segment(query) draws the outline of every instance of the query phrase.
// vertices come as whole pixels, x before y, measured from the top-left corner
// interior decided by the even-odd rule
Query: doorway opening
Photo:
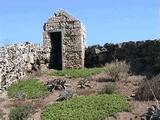
[[[51,42],[51,46],[50,57],[49,68],[52,69],[62,70],[62,32],[51,32],[50,35]]]

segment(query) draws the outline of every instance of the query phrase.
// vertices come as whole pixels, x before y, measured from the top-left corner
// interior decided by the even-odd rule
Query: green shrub
[[[60,71],[56,71],[50,74],[50,75],[55,76],[61,76],[72,77],[76,78],[80,77],[84,78],[89,77],[93,75],[98,74],[105,71],[105,68],[93,68],[87,69],[89,68],[86,68],[82,69],[67,69]]]
[[[135,98],[138,100],[155,100],[155,96],[156,98],[156,99],[160,100],[160,88],[159,90],[160,82],[160,74],[159,74],[155,76],[148,80],[148,79],[142,81],[139,86],[138,90],[137,90]]]
[[[9,120],[27,120],[27,119],[29,115],[32,110],[32,107],[29,105],[25,105],[27,106],[18,106],[12,109],[11,110],[9,114]]]
[[[128,78],[129,74],[128,73],[130,69],[130,65],[126,64],[126,62],[124,61],[118,62],[120,61],[117,61],[113,62],[109,64],[106,65],[107,69],[108,67],[107,72],[109,72],[109,73],[112,78],[112,80],[116,81],[121,79],[125,79],[126,80]]]
[[[91,96],[83,96],[75,98],[74,98],[70,100],[55,104],[49,106],[44,109],[41,115],[41,119],[44,120],[100,120],[104,119],[108,116],[111,116],[118,112],[127,111],[131,110],[130,109],[126,99],[122,96],[114,94],[110,95],[104,94],[103,95]]]
[[[112,94],[116,93],[116,87],[114,83],[112,83],[104,85],[102,89],[99,93],[100,94]]]
[[[16,83],[14,83],[10,86],[7,88],[8,94],[8,96],[15,98],[19,98],[19,99],[23,98],[27,98],[32,99],[39,98],[48,94],[48,91],[46,86],[45,86],[40,82],[37,80],[33,79],[31,80],[22,80]]]

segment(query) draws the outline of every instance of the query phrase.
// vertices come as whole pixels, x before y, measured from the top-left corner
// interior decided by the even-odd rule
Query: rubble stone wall
[[[6,87],[12,83],[13,82],[18,80],[19,79],[23,78],[26,74],[31,72],[40,70],[45,68],[48,66],[49,56],[49,50],[45,47],[39,45],[35,45],[28,43],[24,44],[19,44],[11,45],[3,47],[0,47],[0,89],[2,89]]]
[[[51,42],[50,33],[52,32],[61,31],[63,35],[62,36],[62,54],[63,58],[62,62],[63,68],[83,68],[84,66],[84,56],[85,48],[84,44],[85,34],[85,29],[81,22],[70,15],[66,12],[62,10],[60,10],[56,12],[54,16],[49,19],[43,26],[44,30],[43,37],[44,42],[43,46],[30,44],[31,43],[19,44],[11,45],[3,47],[0,47],[0,90],[7,87],[9,85],[13,82],[18,80],[24,77],[28,73],[32,73],[30,72],[41,70],[49,67],[49,63],[51,58],[51,49],[55,46],[51,46]]]
[[[52,32],[61,31],[63,35],[62,40],[62,54],[63,58],[62,62],[63,68],[83,68],[84,66],[84,57],[85,47],[84,43],[85,35],[85,29],[81,22],[66,12],[62,10],[60,10],[56,12],[54,16],[49,19],[44,25],[44,31],[43,36],[44,42],[44,46],[49,47],[51,50],[52,48],[51,43],[50,33]]]
[[[85,62],[85,66],[88,67],[103,66],[107,63],[109,63],[116,59],[120,60],[118,61],[123,61],[123,60],[127,62],[131,65],[131,69],[133,73],[144,74],[153,74],[160,73],[160,40],[158,39],[154,40],[150,40],[133,42],[133,41],[121,43],[122,44],[109,44],[107,43],[103,46],[97,45],[91,46],[86,49]]]
[[[85,66],[88,67],[103,66],[107,63],[109,63],[116,59],[121,60],[119,61],[124,60],[131,65],[131,70],[136,73],[148,73],[152,74],[159,73],[160,71],[160,40],[146,40],[148,41],[127,42],[119,44],[105,44],[104,46],[96,45],[86,48],[85,53]],[[26,44],[16,44],[3,47],[0,47],[0,90],[7,87],[9,85],[13,82],[23,78],[23,77],[27,75],[27,73],[32,73],[33,71],[37,71],[42,70],[46,68],[47,69],[50,59],[50,49],[47,47],[39,45],[35,45],[28,43],[24,43]],[[76,63],[80,64],[84,64],[80,62],[83,62],[76,59],[78,58],[82,59],[80,54],[83,52],[79,51],[79,54],[76,50],[75,54],[72,54],[73,51],[67,51],[66,54],[66,60],[69,60],[65,63],[70,65],[67,66],[73,65],[71,66],[76,67],[78,66],[74,66],[75,64]],[[68,59],[67,56],[71,58]],[[74,61],[75,63],[71,63]]]

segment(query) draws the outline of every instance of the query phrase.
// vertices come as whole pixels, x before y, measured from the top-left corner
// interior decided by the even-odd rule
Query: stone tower
[[[84,66],[84,57],[85,47],[84,42],[86,34],[85,33],[85,29],[81,22],[63,10],[57,10],[59,11],[55,12],[54,16],[48,19],[48,20],[44,25],[43,42],[44,46],[49,47],[50,49],[50,57],[49,68],[61,70],[67,68],[83,68]]]

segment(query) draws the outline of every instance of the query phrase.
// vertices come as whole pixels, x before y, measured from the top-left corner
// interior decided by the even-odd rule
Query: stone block
[[[73,26],[75,27],[73,28],[79,28],[80,29],[81,28],[81,24],[80,21],[75,21]]]

